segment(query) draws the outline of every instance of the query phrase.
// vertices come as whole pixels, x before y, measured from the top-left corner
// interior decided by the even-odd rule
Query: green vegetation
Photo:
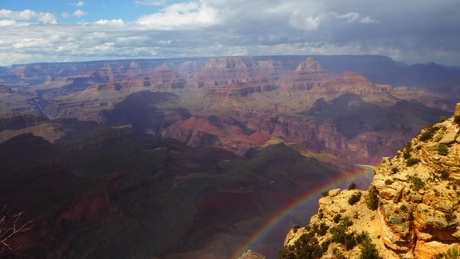
[[[336,223],[338,223],[340,220],[342,216],[341,214],[337,214],[333,217],[333,221]]]
[[[459,257],[459,252],[457,248],[455,247],[451,247],[453,248],[449,248],[445,253],[441,253],[439,254],[434,258],[439,259],[458,259]]]
[[[361,192],[357,192],[350,196],[350,198],[348,200],[349,205],[353,205],[360,201],[362,193]]]
[[[460,125],[460,116],[455,116],[454,119],[454,123],[457,123],[455,124]]]
[[[446,180],[448,179],[450,175],[448,171],[444,170],[443,170],[439,173],[441,174],[441,178],[445,180]]]
[[[327,232],[327,231],[329,228],[329,226],[324,223],[321,223],[319,226],[317,233],[320,236],[324,236]]]
[[[390,179],[386,179],[385,182],[386,185],[390,185],[394,182]]]
[[[426,141],[430,139],[434,136],[434,134],[439,128],[438,126],[434,125],[433,126],[425,128],[424,132],[420,135],[419,140],[422,141]]]
[[[375,244],[373,243],[372,242],[368,235],[365,235],[360,245],[360,250],[361,252],[360,259],[379,259],[380,257],[376,248]]]
[[[365,197],[366,204],[368,208],[372,210],[376,210],[378,207],[378,202],[374,194],[371,189],[369,189],[367,195]]]
[[[279,251],[278,256],[281,259],[292,259],[299,258],[312,259],[321,257],[323,253],[320,245],[318,240],[313,232],[308,232],[299,237],[299,239],[293,244],[295,245],[290,246],[286,249]]]
[[[418,158],[409,158],[406,162],[406,164],[408,167],[411,166],[418,164],[420,161],[420,159]]]
[[[417,191],[425,187],[425,184],[421,178],[417,176],[413,176],[411,180],[413,184],[413,188],[416,192]]]
[[[348,235],[347,234],[348,227],[352,225],[352,221],[347,217],[342,218],[339,223],[334,227],[330,229],[330,231],[332,235],[332,241],[335,242],[343,244],[345,244],[347,240]]]
[[[404,152],[403,155],[404,160],[405,159],[409,159],[411,156],[411,154],[407,152]]]
[[[400,206],[401,211],[406,212],[407,210],[407,206],[403,204],[403,205]]]
[[[420,135],[419,140],[422,141],[426,141],[432,138],[433,136],[433,132],[431,131],[426,131]]]
[[[439,123],[440,121],[441,123],[445,121],[446,121],[446,117],[445,116],[441,116],[439,119]]]
[[[348,186],[348,190],[352,190],[357,188],[358,184],[355,182],[354,182],[350,183],[350,185]]]
[[[447,145],[446,145],[442,143],[438,145],[437,150],[439,155],[441,155],[446,156],[448,153],[448,149]]]

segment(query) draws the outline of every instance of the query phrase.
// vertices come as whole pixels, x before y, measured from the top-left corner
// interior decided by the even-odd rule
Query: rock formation
[[[264,79],[271,80],[278,78],[283,72],[282,66],[279,61],[273,61],[269,60],[263,61],[258,61],[251,57],[231,57],[227,58],[210,58],[205,67],[199,72],[195,73],[192,77],[187,80],[189,85],[196,88],[220,86],[225,86],[233,83],[252,82]]]
[[[280,81],[280,90],[311,90],[312,88],[320,86],[326,82],[328,82],[332,77],[329,73],[320,66],[313,58],[309,57],[309,58],[297,66],[296,70],[290,73],[284,78]]]
[[[377,254],[384,258],[442,258],[437,256],[457,254],[460,247],[460,206],[458,188],[460,184],[460,140],[458,133],[460,128],[458,115],[424,129],[417,137],[406,143],[404,149],[400,151],[392,158],[384,158],[380,166],[376,168],[374,178],[368,191],[351,189],[342,191],[336,190],[325,191],[319,202],[319,211],[305,228],[296,227],[290,231],[285,240],[285,249],[281,252],[284,256],[297,255],[308,255],[302,258],[336,258],[339,254],[351,258],[357,258],[364,253],[375,256],[360,258],[376,258]]]
[[[225,87],[218,87],[206,88],[204,96],[208,99],[213,100],[218,100],[226,97],[233,98],[240,98],[245,97],[253,93],[259,93],[267,91],[271,91],[276,90],[275,86],[267,82],[259,82],[255,83],[233,83]]]
[[[337,93],[341,94],[350,93],[360,94],[373,93],[378,93],[391,91],[392,87],[389,85],[377,85],[373,83],[368,79],[356,72],[344,72],[339,75],[333,79],[323,84],[315,86],[310,92],[327,94],[330,93]]]

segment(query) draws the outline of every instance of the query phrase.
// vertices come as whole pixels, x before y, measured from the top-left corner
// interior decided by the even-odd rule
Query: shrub
[[[420,162],[420,159],[418,158],[410,158],[406,161],[406,165],[408,166],[412,166]]]
[[[333,217],[333,221],[336,223],[338,223],[340,220],[342,216],[341,214],[337,214]]]
[[[371,189],[369,189],[367,194],[365,198],[367,207],[372,210],[376,210],[378,207],[378,202]]]
[[[328,239],[323,242],[321,244],[322,251],[323,253],[327,252],[329,246],[331,242],[331,241],[332,240]]]
[[[386,185],[390,185],[394,182],[390,179],[386,179],[385,182]]]
[[[403,154],[403,158],[405,159],[409,159],[411,156],[412,155],[408,152],[404,152]]]
[[[444,170],[442,171],[441,172],[441,178],[445,180],[448,179],[450,175],[448,171]]]
[[[448,148],[447,145],[446,145],[442,143],[438,145],[437,150],[439,155],[441,155],[446,156],[448,152]]]
[[[439,122],[443,122],[446,121],[446,117],[445,116],[441,116],[439,119]]]
[[[422,141],[426,141],[432,138],[433,136],[433,132],[429,131],[426,131],[420,135],[419,140]]]
[[[405,147],[406,148],[404,148],[406,152],[408,152],[412,151],[412,145],[411,147],[412,143],[410,142],[406,142]]]
[[[295,234],[300,227],[299,225],[294,225],[293,227],[293,231]]]
[[[350,183],[350,185],[348,186],[348,190],[352,190],[357,188],[358,184],[355,182],[354,182]]]
[[[344,217],[339,223],[338,225],[332,228],[331,229],[330,231],[332,235],[332,241],[335,242],[343,244],[345,243],[347,235],[346,233],[348,229],[348,227],[352,225],[352,224],[351,220],[347,217]]]
[[[329,229],[329,226],[324,223],[321,223],[318,230],[317,234],[320,236],[324,236],[326,234],[328,229]]]
[[[318,218],[321,219],[324,217],[324,213],[320,210],[318,213]]]
[[[380,257],[378,253],[378,251],[374,243],[373,244],[369,237],[366,237],[360,245],[360,250],[361,252],[360,259],[379,259]]]
[[[436,256],[435,258],[438,259],[458,259],[459,257],[459,253],[457,249],[458,248],[453,247],[451,248],[449,248],[445,253],[441,253]]]
[[[328,196],[329,191],[327,190],[323,190],[321,193],[322,197],[324,197]]]
[[[405,206],[404,204],[400,206],[401,211],[406,212],[407,210],[406,204]]]
[[[454,122],[459,125],[460,125],[460,116],[455,116],[454,118]]]
[[[414,190],[417,191],[425,187],[425,184],[422,179],[417,176],[413,176],[415,177],[412,177],[412,182],[414,185]]]
[[[351,205],[353,205],[357,203],[361,198],[361,192],[357,192],[350,196],[349,200],[348,198],[348,203]]]
[[[317,258],[321,257],[323,253],[320,245],[317,239],[313,233],[306,233],[299,237],[299,238],[293,245],[286,248],[282,250],[280,250],[278,254],[279,258],[303,258],[310,259]]]

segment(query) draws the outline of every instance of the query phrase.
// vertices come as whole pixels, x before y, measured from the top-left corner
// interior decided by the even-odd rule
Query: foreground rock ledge
[[[421,133],[409,142],[392,158],[384,158],[380,166],[375,169],[375,175],[369,190],[333,190],[326,192],[320,200],[318,213],[311,218],[309,226],[292,228],[285,239],[284,252],[299,254],[307,245],[300,249],[297,242],[308,233],[312,236],[309,240],[323,251],[309,250],[312,259],[321,254],[321,258],[337,258],[338,254],[348,258],[361,258],[363,244],[347,245],[347,238],[358,240],[359,233],[365,232],[381,258],[434,258],[449,251],[454,253],[460,251],[460,149],[459,126],[453,117],[425,129]],[[350,221],[346,229],[344,242],[337,241],[337,230],[345,217]],[[374,210],[369,207],[373,198],[375,202]],[[460,107],[458,103],[456,111],[460,111]],[[460,116],[460,112],[456,112],[456,116]],[[328,229],[321,233],[321,229]]]

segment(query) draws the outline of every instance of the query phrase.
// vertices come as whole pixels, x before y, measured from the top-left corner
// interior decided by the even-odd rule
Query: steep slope
[[[199,148],[190,148],[179,141],[140,133],[129,127],[113,127],[101,126],[62,138],[54,144],[31,134],[25,134],[14,137],[0,144],[0,205],[12,207],[16,211],[24,211],[24,220],[34,219],[34,227],[15,241],[21,248],[19,257],[71,258],[75,257],[104,258],[108,257],[141,258],[156,256],[163,258],[177,258],[177,254],[185,258],[227,258],[246,238],[247,233],[254,231],[275,213],[314,186],[346,174],[338,168],[304,156],[282,143],[255,150],[244,156],[239,156],[226,149],[204,145]],[[277,236],[278,243],[270,239],[267,245],[276,247],[283,236]]]
[[[329,73],[320,66],[313,58],[309,57],[309,58],[297,66],[296,70],[292,72],[282,79],[280,83],[280,90],[310,90],[315,87],[320,86],[331,79],[332,77]]]
[[[458,156],[460,149],[460,139],[457,135],[460,129],[460,104],[457,104],[457,110],[454,117],[424,129],[417,137],[406,143],[405,147],[392,158],[384,158],[380,166],[375,169],[375,175],[369,191],[357,190],[335,190],[325,191],[319,201],[320,209],[305,228],[296,227],[290,231],[285,241],[285,249],[280,252],[280,256],[284,258],[301,255],[305,258],[330,258],[339,255],[352,258],[378,258],[378,254],[384,258],[437,258],[443,255],[457,253],[460,248],[460,222],[458,218],[460,210],[457,187],[460,182],[460,161]]]
[[[377,93],[392,91],[392,87],[389,85],[376,85],[366,78],[360,74],[356,72],[343,72],[343,73],[323,84],[315,85],[311,91],[313,93],[321,93],[326,94],[337,93],[341,94],[350,93],[360,94]]]

